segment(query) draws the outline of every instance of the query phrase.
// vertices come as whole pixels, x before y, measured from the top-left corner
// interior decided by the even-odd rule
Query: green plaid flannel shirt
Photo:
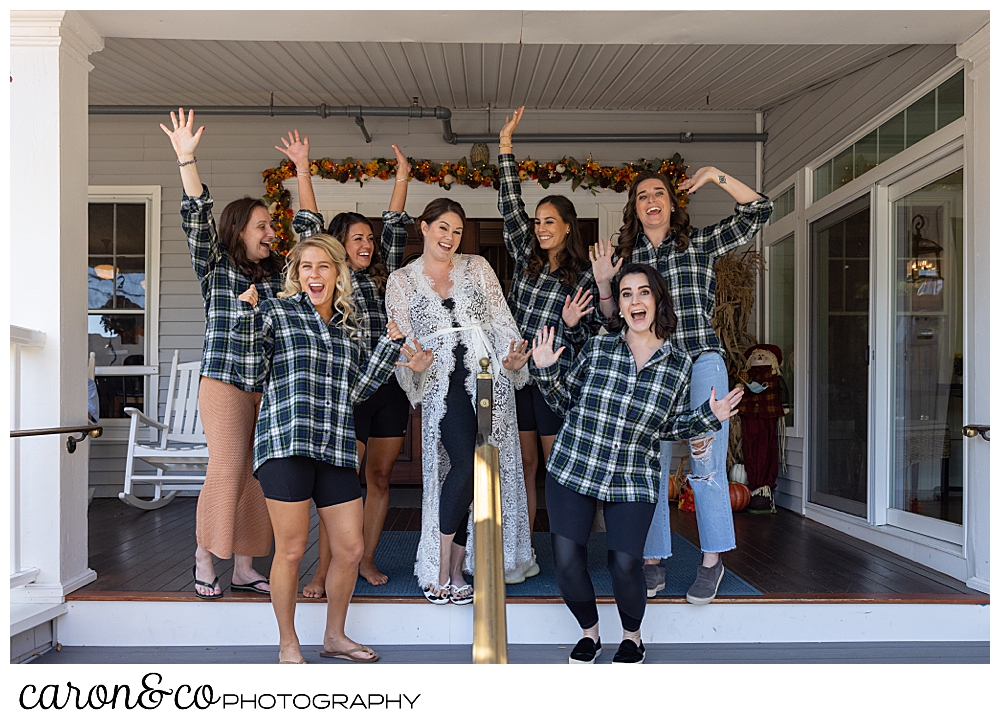
[[[384,294],[379,293],[376,282],[370,277],[367,270],[351,270],[351,279],[354,292],[352,296],[356,311],[356,322],[370,351],[374,351],[376,345],[389,320],[385,307]],[[405,212],[385,211],[382,215],[384,225],[381,237],[380,253],[390,274],[401,266],[407,239],[405,224],[413,223],[413,219]],[[299,210],[293,219],[293,228],[302,239],[325,231],[325,222],[321,214],[307,210]]]
[[[247,392],[260,392],[261,388],[243,377],[240,371],[245,368],[246,360],[242,357],[250,352],[253,340],[249,331],[238,330],[239,310],[245,304],[237,299],[252,283],[231,260],[219,241],[215,222],[212,212],[214,201],[204,183],[202,195],[196,199],[184,193],[181,206],[182,226],[186,234],[193,267],[200,282],[206,317],[206,334],[200,370],[201,375],[227,383]],[[260,300],[275,297],[283,288],[283,275],[276,274],[256,284]],[[272,251],[272,255],[282,259],[277,252]]]
[[[689,355],[666,342],[639,371],[623,333],[592,337],[578,354],[568,374],[561,374],[558,364],[542,369],[530,362],[533,373],[548,404],[565,419],[552,448],[546,468],[557,482],[581,494],[612,502],[656,502],[660,477],[659,444],[661,439],[688,439],[722,427],[707,402],[694,410],[688,410],[689,382],[693,362]]]
[[[715,262],[722,256],[750,241],[771,215],[774,203],[764,196],[748,204],[736,204],[734,215],[712,226],[691,230],[689,247],[683,252],[677,252],[673,232],[656,249],[643,232],[639,235],[628,263],[644,263],[656,268],[666,280],[677,318],[677,326],[670,339],[673,344],[695,358],[706,352],[716,352],[724,357],[725,352],[711,324],[714,309],[716,289]],[[600,314],[600,321],[606,324],[608,320]],[[612,259],[617,263],[618,257],[616,253]]]
[[[341,325],[336,314],[329,324],[325,323],[305,293],[301,292],[291,297],[265,300],[255,308],[247,304],[241,315],[241,324],[248,330],[259,329],[256,354],[244,356],[250,366],[244,373],[247,378],[254,377],[263,388],[263,398],[255,433],[253,465],[256,471],[267,459],[303,456],[341,467],[356,468],[358,463],[354,424],[354,405],[368,398],[393,374],[403,340],[393,341],[384,333],[379,340],[373,354]]]
[[[527,275],[527,266],[532,254],[534,239],[534,223],[527,213],[522,199],[516,161],[514,154],[501,154],[499,158],[499,184],[498,206],[504,220],[503,235],[506,246],[516,265],[507,301],[523,337],[532,343],[538,330],[544,326],[555,326],[554,350],[564,345],[567,349],[560,358],[560,364],[567,372],[578,349],[600,329],[600,321],[592,311],[573,327],[568,327],[562,319],[562,310],[567,294],[575,294],[580,287],[592,291],[595,309],[600,300],[592,270],[589,266],[579,273],[576,287],[568,289],[549,270],[549,264],[546,260],[536,280]]]

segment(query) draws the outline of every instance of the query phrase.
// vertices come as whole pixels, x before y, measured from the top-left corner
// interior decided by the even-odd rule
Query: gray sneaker
[[[713,567],[709,568],[699,565],[697,569],[696,579],[687,592],[686,599],[691,604],[699,605],[711,603],[715,598],[724,573],[724,569],[721,559]]]
[[[643,569],[647,598],[654,598],[658,592],[665,588],[665,567],[661,562],[654,564],[644,564]]]

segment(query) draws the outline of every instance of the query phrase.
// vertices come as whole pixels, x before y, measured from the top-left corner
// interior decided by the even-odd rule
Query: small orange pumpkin
[[[735,512],[741,511],[748,506],[751,496],[748,486],[737,482],[731,482],[729,486],[729,493],[732,510]]]
[[[680,493],[681,486],[679,483],[680,478],[676,475],[670,475],[668,479],[668,500],[672,501],[676,501]]]

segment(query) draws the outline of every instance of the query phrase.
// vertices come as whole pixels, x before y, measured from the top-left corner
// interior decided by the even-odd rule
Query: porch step
[[[740,602],[718,601],[706,606],[693,606],[683,602],[659,601],[647,607],[642,629],[646,643],[688,644],[889,641],[989,641],[989,605],[948,603],[810,602],[771,601],[750,596]],[[271,646],[277,639],[277,628],[271,606],[264,601],[198,601],[187,597],[181,600],[67,600],[67,613],[59,619],[58,640],[63,646]],[[353,639],[372,645],[471,645],[474,607],[435,606],[424,601],[398,600],[351,603],[346,629]],[[576,641],[580,632],[560,599],[529,601],[509,599],[506,607],[508,643],[560,645]],[[299,602],[296,615],[297,629],[304,646],[321,645],[326,609],[325,602]],[[620,634],[617,608],[605,599],[598,606],[606,637],[612,641]]]
[[[917,642],[857,641],[828,643],[669,644],[649,644],[646,648],[646,663],[717,663],[759,664],[848,663],[885,664],[918,663],[932,664],[965,663],[989,664],[990,660],[989,642],[945,641]],[[155,664],[267,664],[276,662],[278,646],[236,646],[207,648],[203,646],[143,647],[77,647],[63,646],[59,652],[54,649],[31,661],[40,664],[103,664],[107,663],[141,665]],[[381,664],[469,664],[472,660],[472,645],[381,645],[378,649]],[[513,644],[508,647],[508,662],[514,664],[565,664],[572,645]],[[302,652],[309,664],[349,662],[319,658],[317,647]],[[599,664],[610,663],[612,657],[607,655],[598,660]]]
[[[54,619],[67,612],[67,604],[63,603],[54,604],[50,603],[10,603],[10,619],[11,623],[10,636],[15,636]]]

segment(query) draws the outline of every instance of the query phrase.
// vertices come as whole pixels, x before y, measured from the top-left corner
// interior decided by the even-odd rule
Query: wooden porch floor
[[[780,508],[776,515],[735,515],[738,549],[723,555],[726,567],[762,592],[766,601],[823,602],[868,600],[890,602],[989,603],[989,596],[969,588],[960,581]],[[115,499],[94,499],[89,510],[89,566],[99,574],[97,580],[67,597],[76,600],[115,598],[195,600],[191,584],[196,498],[179,498],[157,511],[139,511]],[[386,520],[386,531],[420,530],[420,508],[393,507]],[[697,546],[695,514],[671,510],[672,529]],[[301,584],[310,581],[317,563],[317,518],[314,512],[308,548],[302,567]],[[215,568],[224,589],[230,583],[231,561],[220,561]],[[548,531],[545,510],[540,510],[535,530]],[[270,559],[257,559],[258,570],[268,571]],[[749,603],[763,599],[756,597],[729,597]],[[249,600],[268,600],[260,596],[236,594]],[[676,602],[670,597],[655,600]],[[415,584],[414,597],[420,598]],[[385,602],[396,599],[374,598]]]

